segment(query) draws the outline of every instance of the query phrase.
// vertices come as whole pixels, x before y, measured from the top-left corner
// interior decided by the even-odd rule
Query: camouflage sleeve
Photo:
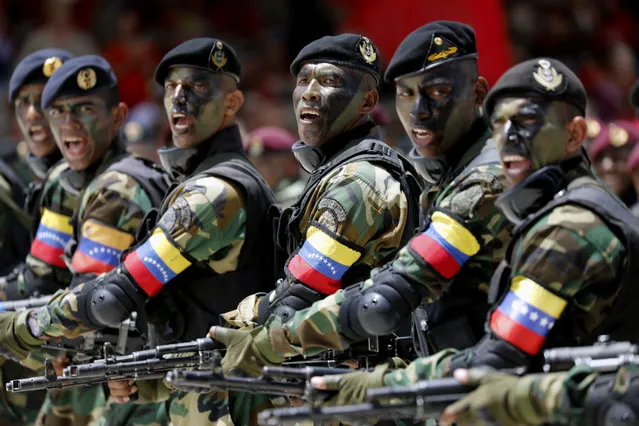
[[[36,227],[36,234],[31,244],[29,253],[24,264],[19,265],[12,274],[0,280],[0,287],[2,296],[10,300],[26,298],[36,292],[42,294],[53,294],[57,289],[66,287],[71,282],[71,273],[68,269],[63,258],[65,245],[73,238],[73,230],[70,224],[71,218],[76,205],[76,197],[72,196],[61,186],[58,178],[61,172],[67,168],[66,163],[62,163],[54,167],[43,184],[42,194],[40,198],[39,213],[40,220]]]
[[[223,180],[211,177],[207,177],[188,182],[173,196],[168,208],[149,237],[124,257],[123,264],[133,280],[150,296],[156,295],[164,285],[177,276],[193,262],[198,261],[205,262],[216,272],[223,273],[236,268],[245,233],[246,214],[243,201],[238,191],[230,184]],[[82,322],[78,313],[78,296],[82,291],[84,284],[80,284],[72,289],[58,292],[46,306],[37,310],[35,314],[43,334],[53,337],[62,336],[73,338],[94,330],[89,325]]]
[[[565,205],[554,209],[547,215],[539,220],[515,245],[509,289],[490,316],[489,327],[494,335],[529,355],[536,355],[543,345],[548,334],[557,322],[562,334],[580,341],[593,333],[603,321],[615,301],[620,290],[619,279],[626,260],[626,252],[622,243],[597,215],[585,208],[573,205]]]
[[[302,283],[324,294],[332,294],[342,286],[341,279],[355,263],[363,263],[371,267],[378,266],[380,262],[395,252],[402,236],[407,217],[407,201],[399,183],[386,171],[367,162],[356,162],[338,169],[328,176],[319,184],[311,198],[311,209],[304,216],[301,228],[305,230],[305,238],[301,246],[287,261],[285,271],[290,282],[295,283]]]
[[[431,219],[431,225],[426,231],[416,236],[403,248],[385,270],[386,280],[403,280],[431,300],[436,299],[455,279],[467,285],[484,286],[486,291],[495,266],[503,255],[509,235],[509,224],[493,203],[503,190],[503,183],[498,166],[480,166],[449,186]],[[345,297],[340,293],[317,303],[312,307],[296,313],[293,319],[283,325],[273,318],[269,330],[270,339],[281,355],[286,356],[314,353],[320,348],[344,349],[345,344],[340,335],[339,309]],[[375,285],[378,270],[374,270],[368,280],[361,284],[362,290]]]

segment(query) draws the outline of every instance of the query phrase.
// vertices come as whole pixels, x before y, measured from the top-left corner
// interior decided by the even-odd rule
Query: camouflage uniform
[[[394,260],[383,269],[417,287],[425,288],[426,300],[431,302],[445,291],[454,294],[458,292],[481,293],[484,300],[492,272],[502,257],[509,237],[507,222],[494,205],[494,201],[503,189],[500,173],[500,166],[496,164],[487,164],[465,168],[486,146],[488,134],[484,130],[449,172],[440,185],[432,185],[421,195],[421,207],[423,212],[440,209],[454,213],[456,218],[461,218],[482,243],[481,248],[454,276],[445,278],[422,258],[412,247],[419,234],[406,246],[402,248]],[[344,302],[345,292],[338,292],[315,304],[309,309],[298,312],[292,320],[284,324],[273,316],[267,325],[273,349],[284,356],[316,353],[326,348],[343,349],[348,344],[340,333],[340,307]],[[367,280],[359,285],[364,289],[374,286],[380,270],[375,270]]]

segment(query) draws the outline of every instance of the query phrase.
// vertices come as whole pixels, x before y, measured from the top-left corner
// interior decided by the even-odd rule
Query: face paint
[[[171,69],[165,81],[164,104],[172,132],[174,145],[181,148],[191,147],[198,144],[219,131],[223,123],[224,117],[225,96],[228,92],[233,90],[227,81],[228,77],[220,74],[215,74],[207,70],[190,67],[176,67]]]
[[[475,98],[473,90],[473,77],[476,73],[476,65],[474,61],[461,61],[454,63],[439,66],[416,75],[397,79],[396,84],[396,109],[400,120],[418,153],[425,157],[431,157],[443,154],[450,150],[470,129],[473,122],[477,117]]]
[[[115,117],[107,106],[106,96],[95,95],[91,96],[76,97],[56,100],[47,110],[51,128],[57,144],[65,159],[73,170],[80,170],[85,169],[100,159],[107,151],[116,135],[114,130],[113,121]]]
[[[525,98],[506,98],[498,102],[491,118],[493,133],[504,169],[506,175],[513,184],[519,183],[535,171],[547,165],[558,163],[565,157],[565,145],[568,139],[568,132],[564,125],[566,114],[566,104],[561,102],[545,102],[540,100]]]
[[[309,146],[319,146],[354,127],[360,117],[360,107],[365,101],[366,90],[363,89],[366,83],[363,72],[348,68],[342,68],[326,62],[316,64],[306,64],[302,67],[297,76],[297,84],[293,93],[293,103],[295,111],[300,139]]]
[[[56,144],[50,129],[49,124],[44,113],[41,108],[41,97],[45,84],[27,84],[20,89],[14,102],[15,108],[16,118],[30,152],[37,157],[44,157],[52,152],[56,148]]]

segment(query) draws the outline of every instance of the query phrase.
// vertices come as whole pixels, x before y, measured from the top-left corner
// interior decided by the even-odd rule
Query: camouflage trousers
[[[87,426],[101,419],[106,409],[106,402],[105,391],[102,385],[95,385],[88,387],[73,387],[65,389],[55,390],[48,391],[45,402],[40,411],[40,414],[35,426]]]
[[[170,414],[172,426],[203,425],[230,426],[250,426],[257,425],[257,413],[273,406],[267,396],[240,392],[213,392],[205,394],[177,391],[172,394],[170,406]]]
[[[170,422],[168,411],[168,401],[155,403],[137,404],[132,402],[126,403],[117,403],[111,398],[109,398],[106,409],[102,418],[95,422],[91,423],[91,426],[169,426]]]

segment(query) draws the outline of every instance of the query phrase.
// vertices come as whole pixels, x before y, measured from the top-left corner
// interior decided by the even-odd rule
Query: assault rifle
[[[422,420],[428,418],[436,418],[446,406],[464,397],[473,387],[461,384],[453,378],[445,378],[418,382],[409,386],[369,389],[366,402],[358,404],[328,407],[323,407],[316,404],[309,407],[295,407],[266,410],[258,413],[258,420],[261,425],[268,426],[295,423],[306,420],[311,420],[317,424],[337,419],[344,419],[353,424],[370,424],[372,420],[411,419]],[[601,336],[592,346],[555,348],[544,351],[544,371],[565,371],[576,365],[588,365],[596,371],[605,372],[615,371],[624,364],[639,364],[639,346],[628,342],[611,342],[607,336]],[[520,375],[525,373],[524,369],[515,369],[507,372]]]
[[[21,392],[45,389],[55,389],[81,385],[90,385],[115,380],[149,380],[163,377],[166,372],[178,367],[183,368],[194,368],[206,366],[210,363],[213,352],[217,347],[214,341],[208,338],[203,338],[195,341],[159,346],[153,349],[137,351],[127,355],[115,356],[109,350],[105,350],[105,357],[92,363],[77,365],[72,365],[63,369],[63,376],[57,377],[51,360],[47,359],[45,363],[45,372],[43,376],[13,380],[6,384],[6,390],[12,392]]]
[[[83,363],[107,357],[113,354],[121,355],[144,348],[144,340],[141,335],[137,332],[136,323],[137,314],[134,311],[129,318],[121,323],[118,328],[106,328],[96,332],[87,334],[74,339],[62,339],[60,342],[48,341],[41,348],[52,351],[70,352],[73,363]]]
[[[353,371],[349,369],[307,366],[302,368],[282,367],[263,367],[261,377],[224,376],[219,370],[219,363],[215,362],[212,371],[187,371],[176,369],[167,374],[166,380],[176,387],[191,390],[196,389],[202,391],[230,391],[267,394],[273,396],[296,396],[316,400],[320,392],[311,396],[310,392],[316,393],[308,384],[312,377],[317,376],[349,373]]]
[[[8,312],[23,311],[28,309],[37,308],[46,305],[49,301],[53,295],[44,295],[46,296],[34,297],[20,300],[8,301],[4,301],[0,302],[0,312]]]

